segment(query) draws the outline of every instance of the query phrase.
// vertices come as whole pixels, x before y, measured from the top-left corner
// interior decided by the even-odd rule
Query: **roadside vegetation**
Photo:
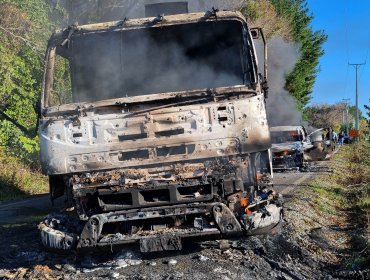
[[[302,246],[328,267],[334,268],[339,271],[351,273],[351,278],[355,275],[362,276],[361,271],[370,270],[370,251],[369,246],[370,236],[370,143],[365,138],[361,141],[341,147],[337,154],[333,157],[329,165],[331,172],[323,173],[307,186],[303,186],[286,205],[288,220],[292,221],[292,230],[300,235],[300,245]],[[350,277],[347,273],[339,276]],[[297,215],[303,217],[297,220]]]
[[[327,189],[327,193],[334,196],[333,200],[338,204],[338,209],[344,211],[347,218],[347,222],[358,229],[358,235],[351,236],[352,247],[344,260],[344,264],[346,268],[359,269],[370,268],[370,252],[369,248],[370,236],[370,148],[370,142],[364,140],[350,146],[346,146],[338,153],[337,157],[334,161],[334,174],[333,178],[337,187]]]
[[[52,4],[53,1],[37,0],[0,0],[0,126],[0,201],[15,199],[34,194],[47,192],[47,179],[40,174],[39,151],[39,140],[37,134],[37,116],[38,100],[41,89],[43,70],[43,59],[48,38],[53,30],[63,22],[65,15],[63,8],[57,3]]]
[[[22,163],[19,159],[14,156],[7,155],[0,150],[0,202],[9,200],[22,198],[31,195],[37,194],[44,193],[48,192],[48,185],[47,178],[40,173],[39,171],[30,169],[29,165]]]

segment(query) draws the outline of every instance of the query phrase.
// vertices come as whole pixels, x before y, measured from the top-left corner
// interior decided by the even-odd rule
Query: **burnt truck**
[[[142,252],[181,249],[183,238],[205,239],[224,238],[273,231],[279,224],[282,212],[281,199],[273,190],[269,127],[266,119],[265,100],[267,94],[266,69],[260,75],[252,36],[262,36],[261,29],[249,29],[245,19],[240,13],[214,10],[209,12],[134,19],[80,26],[74,25],[52,35],[47,48],[39,124],[42,169],[49,176],[51,200],[63,199],[65,203],[62,213],[50,214],[39,226],[43,245],[48,248],[60,250],[89,249],[106,246],[113,247],[130,243],[138,243]]]

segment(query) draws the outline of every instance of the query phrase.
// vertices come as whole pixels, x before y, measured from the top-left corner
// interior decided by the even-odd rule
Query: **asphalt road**
[[[30,198],[13,202],[5,203],[0,204],[0,224],[15,224],[32,222],[38,220],[42,220],[48,213],[59,210],[63,203],[62,199],[56,200],[53,206],[47,193],[41,195],[36,195]]]
[[[319,174],[322,172],[330,172],[330,168],[329,161],[319,161],[315,162],[310,162],[305,166],[304,171],[294,171],[278,172],[274,172],[273,178],[274,186],[278,192],[284,195],[289,194],[297,188],[306,185],[311,181]]]
[[[313,177],[317,175],[317,173],[311,172],[302,172],[296,171],[298,172],[293,172],[285,173],[283,172],[274,174],[274,187],[276,188],[277,192],[282,194],[283,195],[289,194],[297,188],[308,183]]]

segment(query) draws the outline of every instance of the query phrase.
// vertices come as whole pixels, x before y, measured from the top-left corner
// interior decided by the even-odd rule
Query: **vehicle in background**
[[[282,210],[280,198],[273,189],[270,147],[270,136],[264,101],[267,94],[266,62],[260,75],[252,37],[262,36],[266,61],[267,51],[265,41],[260,29],[250,30],[242,13],[213,10],[206,13],[183,14],[134,19],[80,26],[74,25],[53,35],[49,41],[46,57],[43,92],[41,99],[40,124],[41,160],[44,173],[49,176],[51,199],[65,197],[65,213],[51,216],[40,224],[42,242],[46,247],[59,250],[84,249],[106,246],[110,248],[129,243],[138,243],[142,252],[181,249],[183,238],[217,238],[270,232],[280,224]]]
[[[310,139],[304,126],[276,126],[274,127],[270,127],[271,141],[272,145],[271,149],[272,153],[272,162],[274,170],[287,170],[291,169],[302,168],[305,160],[305,154],[314,148],[314,146]]]
[[[315,130],[308,135],[309,138],[314,148],[306,150],[304,154],[304,160],[309,162],[310,161],[319,161],[324,160],[329,158],[332,151],[330,143],[330,141],[328,146],[326,139],[325,141],[326,135],[326,131],[324,128],[320,128]]]

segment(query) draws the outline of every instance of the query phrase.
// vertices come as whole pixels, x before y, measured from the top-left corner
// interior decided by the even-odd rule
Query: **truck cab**
[[[281,216],[281,203],[273,188],[270,146],[270,133],[266,117],[265,100],[267,91],[266,77],[260,74],[252,35],[258,35],[259,30],[250,30],[244,17],[238,12],[212,10],[206,13],[195,13],[134,19],[79,26],[73,25],[54,34],[49,40],[45,64],[44,85],[41,98],[40,127],[41,160],[44,173],[50,177],[50,194],[52,200],[62,197],[65,201],[66,215],[51,216],[40,224],[42,242],[46,247],[61,250],[82,249],[138,243],[142,252],[181,249],[183,238],[213,238],[255,234],[272,230],[279,224]]]

